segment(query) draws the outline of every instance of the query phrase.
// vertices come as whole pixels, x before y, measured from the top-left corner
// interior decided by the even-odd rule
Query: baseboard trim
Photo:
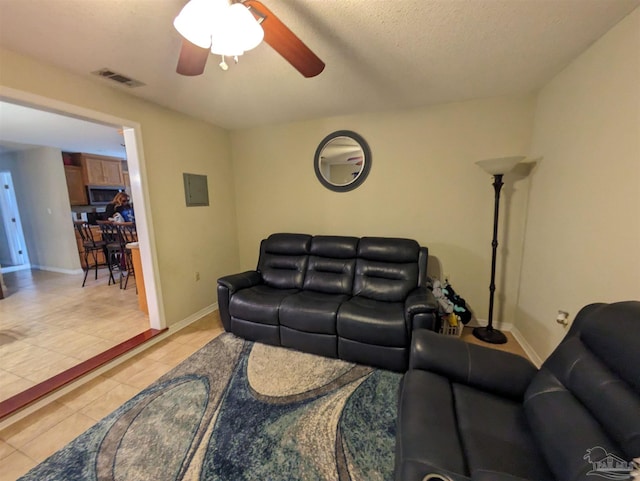
[[[495,321],[494,327],[499,330],[510,332],[514,329],[514,325],[512,323]],[[484,319],[473,318],[465,327],[484,327],[488,325],[488,321]]]
[[[497,322],[494,325],[496,329],[507,332],[510,332],[522,348],[534,365],[538,368],[542,365],[543,362],[541,358],[527,341],[526,339],[513,323]],[[477,319],[473,318],[465,327],[483,327],[487,325],[489,321],[482,319]]]
[[[175,323],[168,327],[171,335],[172,334],[184,328],[196,321],[207,315],[212,313],[218,310],[218,302],[211,304],[182,320]]]
[[[519,330],[514,326],[511,331],[511,333],[521,346],[527,355],[534,365],[538,368],[542,365],[543,361]]]
[[[35,265],[31,265],[31,268],[44,271],[56,272],[57,273],[74,275],[78,274],[82,274],[84,271],[81,269],[69,269],[47,266]]]
[[[31,269],[33,265],[29,264],[21,264],[23,265],[11,266],[7,266],[0,268],[0,272],[3,274],[24,270]]]

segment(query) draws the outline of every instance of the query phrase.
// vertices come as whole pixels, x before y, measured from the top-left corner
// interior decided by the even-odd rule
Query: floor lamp
[[[489,288],[490,292],[489,302],[488,323],[487,327],[477,327],[472,330],[475,337],[483,341],[494,344],[503,344],[507,342],[506,336],[500,331],[493,328],[493,315],[495,287],[495,282],[496,260],[498,243],[497,239],[500,192],[503,185],[502,178],[504,174],[512,170],[525,156],[515,156],[513,157],[507,157],[487,159],[476,162],[481,168],[494,177],[493,185],[495,193],[494,214],[492,248],[491,279]]]

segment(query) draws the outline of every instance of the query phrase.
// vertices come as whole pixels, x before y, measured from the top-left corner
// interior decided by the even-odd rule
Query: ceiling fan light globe
[[[245,51],[242,44],[239,40],[239,36],[230,28],[229,24],[224,24],[218,23],[211,36],[211,51],[213,54],[231,57],[242,55]]]
[[[180,18],[176,17],[174,21],[174,26],[179,33],[187,40],[193,44],[203,48],[208,48],[211,43],[211,37],[210,33],[192,24],[193,23],[182,22]]]
[[[233,36],[236,43],[245,51],[251,50],[259,45],[262,41],[264,37],[264,30],[255,18],[245,6],[239,3],[230,6],[227,11],[227,18],[229,30]]]
[[[264,37],[264,32],[262,28],[247,8],[240,4],[233,4],[226,9],[223,16],[218,19],[212,26],[211,43],[211,50],[213,54],[231,57],[240,56],[246,51],[256,47],[261,42]]]
[[[227,0],[190,0],[183,8],[174,20],[173,24],[177,31],[188,41],[202,48],[209,48],[211,45],[211,38],[212,26],[218,19],[223,17],[228,6]]]
[[[219,36],[214,35],[212,39],[211,48],[211,52],[216,55],[222,55],[220,56],[231,57],[240,56],[245,52],[242,48],[232,42],[228,41],[230,39]]]

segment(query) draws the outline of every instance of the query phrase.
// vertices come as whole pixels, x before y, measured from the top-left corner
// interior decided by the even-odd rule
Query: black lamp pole
[[[496,261],[498,242],[497,240],[500,192],[503,185],[502,178],[504,174],[495,174],[493,186],[495,193],[494,218],[493,229],[492,252],[491,279],[489,288],[490,292],[489,304],[488,323],[487,327],[476,327],[473,331],[474,336],[483,341],[494,344],[503,344],[507,342],[506,336],[500,331],[493,328],[493,315],[495,287],[495,281]]]

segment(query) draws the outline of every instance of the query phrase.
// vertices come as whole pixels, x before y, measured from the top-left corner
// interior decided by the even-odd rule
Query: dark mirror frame
[[[316,176],[322,185],[328,189],[337,192],[347,192],[353,190],[362,184],[366,179],[371,169],[372,159],[370,148],[364,138],[355,132],[347,130],[339,130],[328,135],[321,141],[316,150],[314,157],[314,169]],[[364,162],[360,174],[351,182],[345,185],[336,185],[329,182],[323,175],[320,169],[320,160],[321,154],[326,145],[332,140],[339,137],[348,137],[356,141],[360,146],[363,152]]]

